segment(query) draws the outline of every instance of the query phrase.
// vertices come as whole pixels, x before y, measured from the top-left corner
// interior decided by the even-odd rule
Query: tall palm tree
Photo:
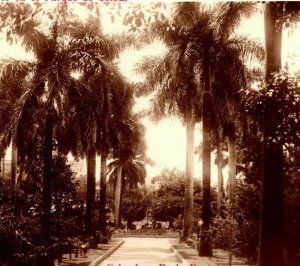
[[[91,75],[87,83],[94,95],[98,100],[98,110],[94,124],[95,135],[93,144],[94,148],[93,149],[101,154],[100,163],[101,167],[100,176],[100,198],[99,215],[100,219],[99,224],[102,234],[106,235],[105,226],[106,179],[106,163],[110,148],[114,148],[115,139],[118,139],[118,135],[121,129],[119,126],[122,120],[120,119],[126,119],[129,110],[132,105],[132,101],[131,97],[128,93],[127,85],[115,66],[112,64],[102,64],[101,66],[102,72],[97,72]]]
[[[132,100],[128,90],[128,86],[116,67],[112,62],[116,56],[118,50],[113,40],[102,34],[101,30],[101,26],[98,18],[89,18],[85,24],[78,23],[80,30],[71,31],[72,39],[69,46],[76,52],[73,57],[74,67],[82,73],[81,79],[89,88],[97,102],[96,110],[84,123],[87,129],[89,137],[83,144],[83,149],[88,151],[88,164],[95,165],[96,152],[101,155],[100,190],[99,219],[99,224],[102,235],[106,235],[105,224],[106,178],[106,162],[110,147],[109,140],[119,133],[113,125],[116,120],[126,116],[132,105]],[[87,206],[86,221],[88,231],[93,232],[88,228],[96,228],[90,223],[95,212],[93,206],[95,198],[95,172],[93,171],[88,174],[87,191]]]
[[[192,234],[194,221],[193,214],[193,179],[194,157],[194,138],[195,124],[200,118],[200,108],[201,102],[198,101],[199,95],[195,80],[195,70],[194,65],[187,61],[183,53],[186,46],[186,40],[184,34],[180,35],[180,31],[176,29],[167,35],[160,35],[166,40],[169,47],[169,52],[162,58],[145,58],[143,62],[136,67],[138,71],[147,73],[146,80],[147,84],[140,93],[148,93],[152,91],[156,91],[153,100],[152,112],[157,119],[167,115],[174,115],[181,118],[186,128],[186,179],[185,194],[184,223],[182,240],[186,239]]]
[[[44,171],[42,201],[42,215],[41,224],[42,238],[45,245],[49,245],[51,236],[50,231],[51,188],[51,171],[54,127],[58,118],[64,118],[72,110],[84,110],[85,112],[92,111],[93,102],[89,93],[84,86],[71,76],[71,62],[70,51],[65,49],[65,45],[59,38],[58,23],[54,23],[50,31],[50,36],[38,30],[38,23],[33,18],[24,23],[22,27],[15,26],[15,33],[23,38],[27,49],[33,51],[36,57],[33,67],[30,72],[26,77],[28,80],[28,85],[25,92],[16,104],[8,132],[9,136],[13,138],[21,133],[22,125],[23,121],[42,107],[46,109],[45,116],[44,143]]]
[[[240,55],[247,55],[256,53],[260,50],[257,45],[243,37],[231,36],[233,31],[239,18],[249,7],[248,3],[244,5],[239,3],[238,5],[225,3],[216,6],[214,12],[202,10],[199,14],[197,21],[190,30],[190,35],[194,37],[193,43],[190,49],[185,53],[198,57],[198,61],[202,74],[201,78],[204,89],[203,98],[203,196],[203,201],[202,218],[203,222],[201,231],[202,235],[198,253],[202,256],[212,256],[209,228],[210,220],[210,164],[212,119],[212,112],[222,115],[224,121],[224,115],[230,115],[230,101],[224,101],[225,99],[229,100],[231,98],[238,99],[238,91],[245,86],[245,66]],[[235,176],[231,176],[231,183],[234,185]],[[234,20],[229,24],[229,13]],[[236,76],[231,74],[236,72]],[[222,111],[217,107],[222,107]],[[219,96],[223,94],[224,98]],[[234,166],[233,162],[230,166]]]

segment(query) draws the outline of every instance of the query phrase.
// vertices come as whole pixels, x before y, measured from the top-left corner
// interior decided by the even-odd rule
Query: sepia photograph
[[[21,1],[1,0],[0,5],[0,266],[267,266],[300,266],[300,1],[207,1],[77,0],[25,0]]]

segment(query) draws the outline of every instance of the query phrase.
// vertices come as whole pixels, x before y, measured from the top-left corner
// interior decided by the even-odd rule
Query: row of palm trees
[[[243,115],[243,94],[239,92],[247,86],[247,74],[248,70],[245,65],[245,60],[250,57],[260,61],[265,60],[265,84],[269,87],[273,86],[270,82],[273,73],[279,71],[281,67],[281,43],[283,23],[294,23],[298,21],[300,8],[299,3],[280,2],[268,2],[263,5],[265,21],[265,49],[243,36],[235,36],[234,31],[242,16],[251,14],[255,7],[256,3],[242,2],[214,4],[208,9],[198,3],[179,3],[171,20],[154,23],[151,33],[163,39],[169,48],[169,52],[160,60],[147,60],[137,68],[147,74],[147,84],[144,88],[144,92],[155,91],[153,102],[154,112],[160,116],[169,113],[174,113],[182,119],[187,129],[186,191],[183,238],[188,237],[191,231],[192,189],[192,174],[193,156],[189,155],[193,150],[193,137],[194,123],[202,118],[203,130],[202,158],[203,162],[203,203],[202,212],[203,218],[201,242],[199,246],[199,255],[204,256],[211,256],[212,252],[209,232],[210,216],[210,158],[212,143],[217,149],[218,159],[222,160],[219,141],[227,137],[228,141],[229,161],[229,194],[230,202],[234,205],[234,198],[236,171],[236,155],[235,148],[236,128],[240,127],[243,134],[247,133],[247,120]],[[282,143],[269,141],[278,124],[272,117],[272,112],[276,111],[270,102],[264,117],[263,178],[263,187],[258,265],[283,265],[283,163]],[[222,179],[219,178],[219,191],[221,192]]]
[[[118,159],[119,164],[114,168],[115,159],[111,164],[111,172],[115,173],[114,169],[119,169],[116,178],[118,186],[127,178],[126,169],[135,169],[135,176],[140,178],[130,183],[144,182],[145,170],[141,163],[133,162],[136,168],[128,166],[137,153],[142,151],[140,143],[143,131],[132,112],[133,98],[132,89],[120,74],[113,61],[117,55],[119,46],[114,45],[114,41],[101,33],[101,27],[98,18],[89,19],[86,23],[76,22],[68,23],[68,11],[59,5],[54,12],[50,29],[42,31],[43,27],[37,17],[33,6],[22,4],[20,5],[7,5],[7,14],[15,19],[15,24],[9,25],[8,36],[22,41],[27,51],[33,52],[35,59],[31,62],[8,60],[2,62],[0,83],[1,99],[1,150],[5,150],[12,142],[14,157],[19,157],[21,165],[30,160],[32,152],[32,144],[41,136],[44,142],[42,201],[42,215],[41,224],[42,238],[45,245],[51,245],[51,218],[50,214],[52,193],[51,188],[52,155],[54,151],[65,155],[70,152],[76,157],[85,155],[87,159],[87,197],[86,220],[86,234],[93,235],[96,229],[95,212],[95,176],[96,154],[101,154],[99,225],[102,235],[106,235],[105,220],[106,188],[106,168],[108,156]],[[14,174],[12,185],[16,186],[16,179]],[[120,213],[116,207],[116,217]],[[22,18],[23,12],[28,16]],[[120,191],[116,197],[120,197]]]
[[[203,162],[203,205],[202,209],[203,217],[202,231],[203,235],[199,250],[199,254],[203,256],[211,256],[212,252],[209,234],[210,216],[210,171],[212,144],[218,146],[221,139],[228,138],[230,199],[233,203],[236,178],[236,154],[235,150],[236,126],[244,123],[245,119],[239,112],[242,107],[242,95],[238,92],[247,86],[247,68],[245,63],[248,58],[255,58],[261,61],[264,55],[263,49],[260,45],[244,36],[238,36],[233,33],[241,17],[249,12],[254,5],[250,3],[223,3],[211,7],[200,3],[178,3],[172,18],[167,21],[157,21],[152,27],[152,31],[167,44],[169,50],[163,58],[146,58],[136,69],[146,74],[147,83],[144,87],[144,93],[155,91],[153,102],[153,112],[159,117],[168,114],[175,114],[182,120],[186,127],[186,174],[183,240],[187,239],[192,234],[193,226],[193,177],[194,137],[195,123],[202,120],[203,128],[202,158]],[[217,159],[222,160],[219,149]],[[222,187],[222,179],[220,178],[218,187]]]

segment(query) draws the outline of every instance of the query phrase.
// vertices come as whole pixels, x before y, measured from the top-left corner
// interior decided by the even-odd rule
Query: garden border
[[[122,238],[118,243],[101,255],[87,266],[95,266],[100,263],[108,257],[117,250],[120,246],[124,244],[125,241]]]

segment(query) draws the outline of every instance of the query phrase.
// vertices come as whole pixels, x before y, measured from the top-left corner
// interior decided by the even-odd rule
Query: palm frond
[[[255,7],[256,3],[252,2],[223,2],[225,3],[220,3],[216,8],[216,12],[214,13],[218,15],[213,19],[213,25],[215,28],[216,36],[219,38],[228,38],[234,31],[239,24],[241,20],[242,17],[249,17],[252,13]]]
[[[252,61],[256,59],[261,63],[264,59],[265,53],[263,45],[261,44],[259,40],[251,39],[249,39],[249,37],[241,35],[236,35],[232,37],[231,37],[226,44],[226,45],[229,49],[233,49],[237,51],[243,60],[248,60],[248,59]]]
[[[4,59],[0,60],[0,68],[1,66],[0,73],[0,81],[3,85],[3,83],[8,83],[9,80],[24,77],[34,68],[34,63],[30,62],[8,58],[10,59]]]
[[[30,121],[33,119],[29,119],[34,115],[38,102],[39,104],[39,98],[42,94],[44,89],[44,81],[43,77],[39,77],[38,75],[35,75],[31,84],[33,85],[26,91],[16,103],[14,109],[12,118],[7,126],[6,134],[7,144],[12,138],[15,141],[18,135],[23,135],[19,132],[22,132],[25,126],[24,121]]]

